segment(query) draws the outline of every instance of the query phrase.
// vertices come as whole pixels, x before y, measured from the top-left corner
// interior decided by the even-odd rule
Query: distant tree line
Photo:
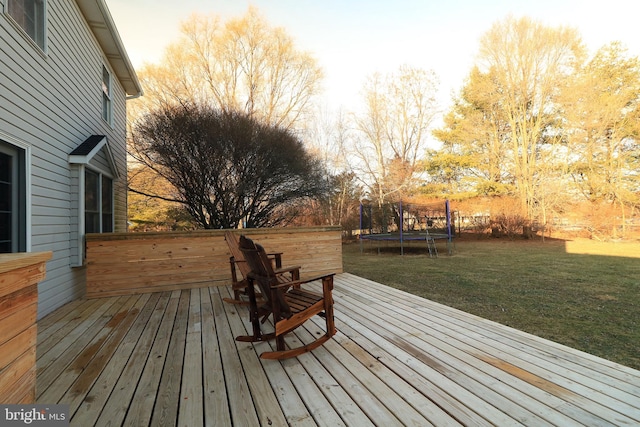
[[[640,129],[640,63],[638,58],[628,56],[624,48],[615,42],[603,47],[589,58],[578,34],[569,28],[550,28],[529,19],[509,18],[493,26],[481,40],[478,64],[471,71],[453,107],[445,116],[444,127],[433,133],[443,144],[442,149],[430,151],[425,164],[431,178],[426,191],[439,192],[450,197],[457,195],[514,197],[521,205],[513,207],[512,214],[521,216],[525,225],[533,221],[546,224],[552,215],[561,215],[576,203],[586,201],[595,208],[610,207],[608,222],[612,234],[624,227],[625,218],[640,208],[640,147],[638,140]]]
[[[143,218],[151,199],[178,202],[199,227],[267,226],[277,224],[341,224],[347,229],[355,228],[358,202],[364,198],[377,203],[411,199],[421,201],[446,198],[459,202],[495,198],[501,207],[494,215],[520,224],[525,231],[583,203],[605,213],[604,222],[610,234],[624,233],[625,218],[635,215],[640,207],[640,62],[615,41],[590,56],[575,29],[547,26],[527,18],[508,17],[492,26],[481,39],[477,60],[438,129],[432,129],[441,112],[436,102],[438,79],[434,72],[402,65],[393,73],[371,75],[362,87],[362,107],[356,112],[325,112],[315,105],[323,73],[311,54],[298,50],[284,30],[271,27],[253,7],[243,17],[222,22],[216,17],[193,16],[182,27],[182,39],[168,47],[163,61],[138,71],[147,96],[135,101],[130,108],[130,150],[135,161],[130,172],[131,201],[137,218]],[[281,181],[268,188],[265,173]],[[175,212],[175,223],[184,220]]]

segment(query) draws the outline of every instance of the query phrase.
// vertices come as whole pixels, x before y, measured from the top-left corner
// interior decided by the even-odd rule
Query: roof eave
[[[101,47],[106,57],[129,98],[141,96],[143,92],[133,65],[132,65],[107,6],[104,0],[76,0],[77,3],[86,21]]]

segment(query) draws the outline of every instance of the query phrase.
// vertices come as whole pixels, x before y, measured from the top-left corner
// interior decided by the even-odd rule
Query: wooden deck
[[[337,275],[334,293],[337,335],[324,346],[298,358],[282,361],[260,360],[258,356],[270,343],[248,344],[233,340],[249,328],[246,308],[223,303],[221,298],[230,294],[228,286],[78,301],[68,304],[39,322],[37,353],[37,403],[69,403],[72,425],[217,426],[350,425],[355,426],[540,425],[640,425],[640,372],[349,274]],[[292,338],[305,342],[321,331],[320,323],[307,322],[309,326]]]

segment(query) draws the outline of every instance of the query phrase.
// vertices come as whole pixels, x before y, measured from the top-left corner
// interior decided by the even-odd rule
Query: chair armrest
[[[271,259],[274,263],[275,268],[281,268],[282,266],[282,252],[276,252],[278,253],[273,252],[275,253],[270,253],[266,255],[271,258]]]
[[[281,288],[298,285],[315,281],[322,280],[326,278],[335,276],[335,273],[325,274],[327,275],[318,276],[302,280],[297,280],[284,283],[275,285],[270,285],[271,289],[276,289]]]
[[[275,274],[280,274],[292,272],[301,269],[301,266],[290,266],[286,267],[273,270]]]

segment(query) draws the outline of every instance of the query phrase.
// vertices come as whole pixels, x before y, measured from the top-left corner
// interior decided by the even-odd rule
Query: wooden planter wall
[[[35,402],[36,382],[36,348],[37,328],[36,324],[38,289],[36,284],[45,278],[45,262],[53,256],[51,252],[34,253],[0,254],[0,404],[26,404]]]
[[[87,297],[91,298],[183,289],[229,284],[231,279],[228,247],[224,239],[224,230],[205,230],[190,232],[90,234],[86,236],[87,256]],[[296,265],[301,266],[301,276],[306,277],[329,273],[342,273],[341,231],[339,227],[319,227],[315,228],[292,228],[235,230],[237,234],[244,234],[264,246],[268,252],[282,252],[283,266]]]

